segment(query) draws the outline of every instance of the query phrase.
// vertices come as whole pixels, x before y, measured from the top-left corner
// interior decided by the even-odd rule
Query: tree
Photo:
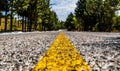
[[[68,16],[68,18],[66,20],[65,24],[65,28],[69,31],[75,30],[75,27],[74,16],[71,12]]]
[[[58,30],[60,27],[57,15],[54,11],[51,11],[50,16],[49,22],[50,21],[48,26],[49,30]]]
[[[1,24],[1,19],[2,13],[0,11],[0,26]]]
[[[58,23],[58,19],[56,13],[52,11],[51,12],[50,4],[50,0],[1,0],[0,3],[0,12],[3,11],[1,12],[5,11],[5,31],[9,30],[12,31],[13,25],[14,14],[17,14],[19,18],[18,20],[19,21],[17,22],[22,21],[21,23],[22,27],[22,31],[28,31],[37,30],[38,28],[38,26],[42,26],[42,30],[50,30],[54,29],[55,23],[57,24]],[[10,18],[10,29],[7,29],[7,18],[9,14]],[[40,30],[40,27],[39,28]]]
[[[112,25],[113,31],[120,31],[120,16],[117,16],[113,18],[113,23],[115,24]]]
[[[83,22],[82,17],[83,17],[86,6],[86,0],[79,0],[76,5],[77,5],[76,9],[75,10],[75,15],[79,24],[81,25],[79,27],[82,31],[84,29],[83,24]],[[81,28],[81,26],[82,26],[82,27]]]
[[[5,6],[5,0],[0,0],[0,24],[1,26],[1,21],[2,13],[5,8],[4,4]]]
[[[3,11],[5,12],[5,27],[4,31],[7,31],[7,17],[8,17],[7,13],[9,10],[8,3],[9,5],[8,0],[0,0],[0,11],[4,12]]]
[[[113,21],[114,16],[115,18],[115,12],[119,10],[120,4],[119,6],[120,1],[118,0],[113,0],[115,1],[111,0],[79,0],[77,4],[77,6],[75,10],[75,14],[78,22],[81,23],[82,29],[84,31],[111,31],[112,29]]]
[[[14,4],[15,0],[9,0],[10,4],[9,3],[10,9],[10,13],[11,11],[10,18],[10,31],[12,31],[13,21],[13,14],[14,10],[13,10],[14,8]]]
[[[5,0],[5,5],[4,3],[5,8],[4,12],[5,10],[5,30],[4,30],[6,33],[7,29],[7,20],[8,16],[7,12],[9,11],[8,2],[8,0]]]

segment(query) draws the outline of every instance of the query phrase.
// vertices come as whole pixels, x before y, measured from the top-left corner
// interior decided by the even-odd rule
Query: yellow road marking
[[[48,50],[43,57],[36,65],[32,71],[91,71],[89,67],[83,59],[78,52],[70,42],[66,36],[62,33],[60,33],[53,42]]]

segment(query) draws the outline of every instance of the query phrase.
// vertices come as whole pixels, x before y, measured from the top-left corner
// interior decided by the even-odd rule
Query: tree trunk
[[[22,17],[22,31],[24,31],[24,17]]]
[[[32,20],[30,20],[30,27],[29,25],[30,29],[29,27],[29,33],[32,29]]]
[[[7,29],[7,11],[5,11],[5,26],[4,30],[6,33]]]
[[[0,26],[1,24],[1,15],[0,17]]]
[[[18,16],[18,27],[20,27],[19,23],[20,24],[19,18],[19,14]]]
[[[8,4],[7,6],[8,3],[7,2],[9,1],[5,0],[5,4],[6,2],[5,7],[5,21],[4,30],[6,33],[7,29],[7,18],[8,14],[7,16],[8,8]]]
[[[10,30],[12,33],[12,29],[13,21],[13,7],[12,9],[13,5],[13,1],[11,1],[11,13],[10,18],[11,16],[10,21]]]
[[[38,30],[36,29],[37,27],[37,17],[35,16],[34,28],[34,30]]]
[[[1,25],[1,15],[0,17],[0,27]],[[0,30],[1,32],[1,27]]]
[[[31,30],[31,20],[28,20],[28,27],[27,28],[30,33]]]
[[[37,0],[35,0],[35,19],[34,26],[34,30],[36,30],[37,26]]]
[[[11,16],[10,25],[10,30],[12,33],[12,31],[13,19],[12,13],[11,12]]]
[[[26,33],[26,28],[27,22],[27,18],[25,16],[25,31]]]

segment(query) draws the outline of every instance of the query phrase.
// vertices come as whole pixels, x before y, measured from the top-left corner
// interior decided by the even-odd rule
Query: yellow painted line
[[[83,59],[81,56],[71,43],[68,39],[64,34],[65,33],[60,33],[53,42],[48,50],[43,57],[36,65],[32,71],[91,71],[89,66],[87,64]]]

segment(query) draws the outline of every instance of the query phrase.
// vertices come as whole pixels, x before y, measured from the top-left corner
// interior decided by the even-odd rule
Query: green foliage
[[[12,26],[13,22],[12,21],[14,15],[12,14],[18,15],[18,20],[21,20],[20,24],[22,25],[22,31],[30,31],[39,30],[43,30],[47,31],[48,30],[52,30],[57,29],[56,27],[59,21],[58,20],[57,16],[55,12],[51,11],[50,4],[50,0],[1,0],[0,3],[0,11],[6,11],[6,21],[5,28],[6,26],[5,30],[7,30],[6,27],[7,29],[7,20],[8,18],[7,13],[10,12],[11,24],[10,26],[12,27],[9,29],[9,31],[12,31],[12,28],[14,28],[14,26]]]
[[[82,29],[80,30],[87,31],[112,31],[113,29],[114,20],[112,19],[116,16],[115,13],[116,11],[120,10],[119,7],[120,9],[120,0],[113,0],[115,1],[111,0],[79,0],[77,4],[77,6],[75,10],[75,14],[77,19],[77,22],[81,25],[78,27]]]
[[[112,27],[113,29],[113,31],[120,31],[120,16],[117,16],[113,18],[113,23],[114,23]]]
[[[65,23],[65,28],[69,31],[75,30],[75,21],[74,16],[71,12],[68,16],[68,17]]]

